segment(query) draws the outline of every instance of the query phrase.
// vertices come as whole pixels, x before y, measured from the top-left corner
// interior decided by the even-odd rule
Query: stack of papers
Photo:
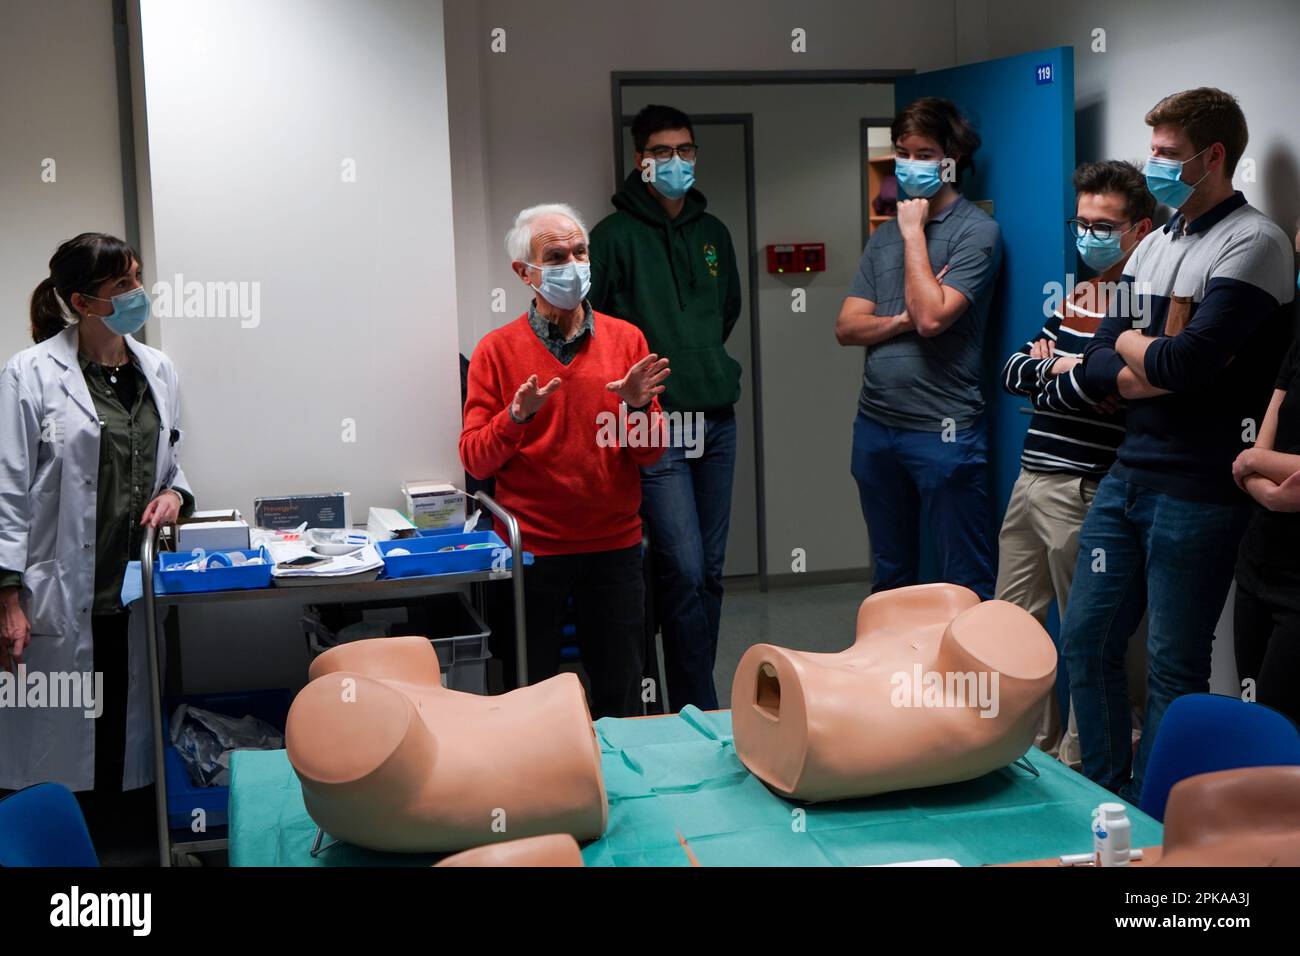
[[[366,544],[349,553],[338,555],[323,555],[304,540],[288,541],[271,539],[264,543],[274,562],[272,576],[276,584],[308,584],[312,583],[375,580],[383,567],[383,559],[373,544]]]

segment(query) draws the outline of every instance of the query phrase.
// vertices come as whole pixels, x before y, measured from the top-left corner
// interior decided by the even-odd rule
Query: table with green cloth
[[[1118,798],[1034,748],[1026,755],[1038,776],[1015,764],[967,782],[811,806],[776,796],[745,768],[734,751],[730,711],[703,712],[689,706],[677,716],[635,719],[604,718],[595,723],[609,803],[609,820],[605,835],[582,848],[587,866],[689,866],[683,839],[702,866],[857,866],[949,857],[967,866],[1023,861],[1091,851],[1090,817],[1097,804]],[[313,857],[309,854],[317,829],[304,808],[300,784],[283,751],[236,751],[231,762],[229,857],[231,866],[314,866],[429,865],[439,855],[381,853],[339,843]],[[1134,847],[1161,844],[1162,825],[1129,805]]]

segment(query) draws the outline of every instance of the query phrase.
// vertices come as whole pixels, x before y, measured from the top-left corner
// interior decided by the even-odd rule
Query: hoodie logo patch
[[[711,243],[705,243],[703,249],[705,262],[711,277],[718,277],[718,257],[716,247]]]

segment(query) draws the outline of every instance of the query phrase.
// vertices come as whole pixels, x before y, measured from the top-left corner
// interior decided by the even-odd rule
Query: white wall
[[[862,381],[862,349],[839,347],[834,336],[834,321],[862,252],[860,120],[893,116],[893,84],[680,87],[629,87],[624,94],[624,113],[632,113],[649,103],[668,103],[691,113],[749,113],[753,114],[759,305],[769,573],[790,574],[793,548],[804,549],[807,572],[869,567],[870,551],[855,484],[849,472],[852,425]],[[767,274],[763,250],[768,243],[826,242],[828,267],[824,273],[794,277]],[[709,196],[711,170],[707,154],[701,153],[699,188]],[[791,291],[799,287],[806,291],[806,312],[793,312]],[[739,250],[746,243],[742,225],[731,227]]]
[[[436,0],[372,0],[359,17],[355,0],[187,0],[140,0],[144,105],[141,203],[151,211],[151,276],[243,285],[251,312],[161,319],[161,345],[179,368],[185,401],[184,463],[202,506],[237,506],[250,513],[254,495],[341,489],[352,491],[354,520],[363,520],[369,505],[397,506],[403,478],[461,478],[456,446],[460,426],[454,258],[441,3]],[[344,174],[355,163],[355,182]]]
[[[1297,120],[1296,97],[1300,86],[1297,47],[1300,42],[1300,7],[1292,0],[1242,0],[1229,4],[1206,0],[1150,0],[1137,4],[1121,0],[1100,0],[1087,4],[1044,4],[1031,0],[987,0],[988,26],[983,57],[996,57],[1058,44],[1074,44],[1076,79],[1076,146],[1079,158],[1146,158],[1151,130],[1143,122],[1144,113],[1166,94],[1197,86],[1216,86],[1237,95],[1248,122],[1251,137],[1244,156],[1255,161],[1255,181],[1248,180],[1244,162],[1235,180],[1248,199],[1293,235],[1300,210],[1300,124]],[[1093,30],[1105,29],[1106,52],[1092,52]]]
[[[0,363],[31,343],[28,321],[29,298],[36,285],[48,275],[48,260],[60,243],[86,230],[124,235],[123,197],[111,3],[101,0],[5,0],[0,31]],[[43,181],[44,161],[54,159],[53,182]]]
[[[454,250],[442,4],[437,0],[186,0],[140,0],[133,14],[139,176],[146,271],[160,279],[243,284],[260,308],[242,313],[156,319],[162,347],[178,366],[185,403],[184,465],[202,507],[238,506],[251,516],[254,495],[343,489],[352,492],[353,521],[364,521],[368,506],[398,506],[403,478],[461,479],[456,443],[460,428]],[[187,690],[301,684],[306,671],[297,607],[208,608],[181,616]],[[344,174],[355,163],[355,182]]]
[[[491,283],[488,279],[489,269],[504,257],[504,230],[489,232],[488,187],[483,161],[486,150],[487,121],[484,115],[482,65],[486,44],[480,41],[477,2],[454,0],[445,4],[446,62],[450,124],[453,202],[457,256],[456,289],[459,312],[459,352],[469,357],[479,337],[504,321],[501,314],[491,321]]]

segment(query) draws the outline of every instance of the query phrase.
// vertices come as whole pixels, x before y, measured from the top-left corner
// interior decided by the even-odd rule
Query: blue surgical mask
[[[1195,183],[1189,184],[1181,180],[1182,173],[1185,163],[1205,152],[1207,147],[1185,161],[1178,161],[1155,157],[1148,158],[1145,166],[1144,173],[1148,189],[1157,201],[1176,209],[1184,205],[1195,189],[1208,174],[1209,170]]]
[[[98,316],[108,329],[116,335],[131,335],[144,326],[149,316],[151,303],[148,294],[142,286],[108,299],[82,294],[87,298],[113,302],[113,310],[110,314]]]
[[[941,163],[937,161],[918,161],[896,158],[894,171],[901,191],[909,198],[930,198],[940,190],[943,184],[941,176]]]
[[[1085,232],[1083,236],[1075,237],[1076,248],[1083,262],[1096,272],[1102,272],[1124,257],[1125,253],[1121,245],[1121,237],[1131,231],[1135,226],[1122,233],[1114,232],[1105,240],[1098,239],[1090,232]]]
[[[682,198],[695,183],[694,163],[683,160],[679,155],[675,154],[669,161],[655,164],[655,178],[652,184],[655,189],[667,199],[674,200]]]
[[[544,265],[527,264],[540,270],[542,274],[542,282],[537,286],[532,287],[541,297],[558,309],[571,310],[577,307],[588,295],[591,285],[591,267],[589,263],[571,261],[561,265]]]

